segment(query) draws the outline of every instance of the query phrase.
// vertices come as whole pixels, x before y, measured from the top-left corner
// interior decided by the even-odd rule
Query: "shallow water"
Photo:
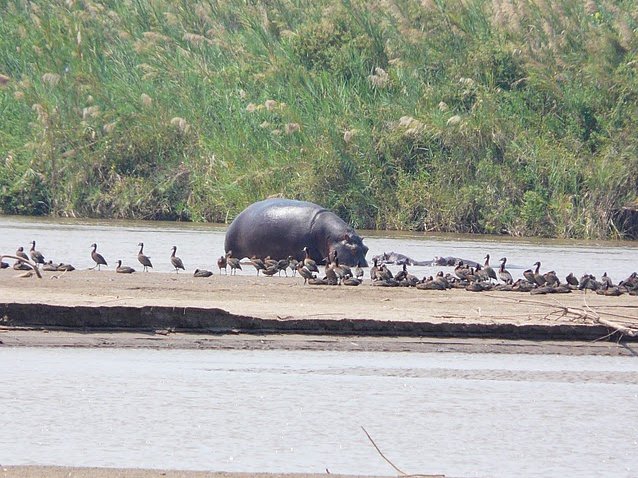
[[[461,477],[553,477],[638,476],[636,426],[638,422],[638,362],[635,358],[504,355],[335,352],[58,349],[0,348],[0,403],[5,419],[0,431],[0,461],[3,465],[34,464],[195,469],[252,472],[302,472],[397,475],[374,450],[360,427],[364,426],[387,457],[408,473],[440,473]]]
[[[37,249],[54,262],[69,262],[82,270],[94,266],[90,256],[91,244],[97,241],[100,251],[113,269],[118,258],[125,264],[141,269],[137,261],[138,243],[145,242],[144,252],[151,258],[156,272],[170,272],[172,268],[169,261],[172,245],[178,246],[178,252],[188,271],[203,267],[217,273],[216,260],[224,251],[225,226],[219,225],[165,222],[100,221],[0,216],[0,252],[13,254],[20,244],[28,250],[30,241],[36,240]],[[522,276],[522,271],[538,260],[542,262],[541,272],[554,269],[562,280],[570,271],[579,276],[585,273],[592,273],[599,277],[605,271],[616,283],[638,270],[638,241],[570,241],[541,239],[527,240],[496,236],[462,235],[442,235],[411,233],[392,233],[373,231],[361,231],[370,250],[367,257],[371,263],[372,256],[391,251],[399,252],[418,260],[430,260],[437,256],[454,256],[483,263],[484,255],[490,253],[492,266],[497,268],[499,259],[505,255],[508,259],[508,268],[515,279]],[[411,267],[411,272],[418,276],[434,274],[439,270],[452,270],[438,267]],[[253,266],[246,266],[240,273],[255,274]],[[396,271],[398,266],[389,266]]]

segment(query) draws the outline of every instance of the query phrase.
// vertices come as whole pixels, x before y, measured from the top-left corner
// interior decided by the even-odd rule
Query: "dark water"
[[[112,267],[118,259],[131,266],[140,268],[137,261],[138,243],[144,241],[146,254],[150,256],[156,272],[168,272],[172,270],[169,260],[172,245],[178,246],[178,253],[188,270],[205,268],[217,272],[215,259],[224,253],[225,226],[202,224],[155,222],[55,220],[0,216],[0,252],[13,253],[20,244],[28,250],[30,241],[36,240],[38,249],[49,259],[59,262],[69,262],[82,270],[94,266],[90,256],[91,244],[97,241],[100,251]],[[638,269],[638,242],[618,241],[599,242],[543,240],[524,240],[495,236],[471,236],[386,233],[361,231],[369,248],[368,260],[375,255],[391,251],[400,252],[418,260],[430,260],[437,256],[455,256],[480,262],[488,252],[496,269],[500,257],[508,257],[508,268],[514,277],[522,277],[522,271],[538,260],[542,262],[541,271],[555,270],[561,278],[571,272],[579,276],[586,272],[599,276],[606,271],[616,283]],[[411,271],[418,276],[433,274],[442,268],[412,267]],[[249,265],[243,273],[254,274],[254,269]]]
[[[334,352],[57,349],[0,348],[0,404],[4,418],[0,433],[0,463],[196,469],[253,472],[320,472],[397,475],[377,454],[360,428],[365,427],[388,458],[408,473],[440,473],[461,477],[637,477],[638,359],[622,357],[579,357],[477,354],[355,353]]]

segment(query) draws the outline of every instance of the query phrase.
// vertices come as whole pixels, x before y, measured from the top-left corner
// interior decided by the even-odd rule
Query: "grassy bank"
[[[634,236],[638,230],[636,216],[622,207],[638,204],[638,36],[638,8],[630,1],[487,1],[391,0],[382,2],[303,0],[170,2],[166,0],[90,1],[0,1],[0,209],[5,213],[227,221],[252,202],[274,194],[311,200],[333,209],[357,227],[580,237]]]

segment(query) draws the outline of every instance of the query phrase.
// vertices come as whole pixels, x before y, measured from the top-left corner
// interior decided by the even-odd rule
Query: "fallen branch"
[[[635,337],[637,330],[634,328],[629,328],[615,322],[602,318],[597,318],[597,322],[601,324],[614,329],[618,332],[620,332],[631,337]]]
[[[627,326],[600,316],[602,314],[614,317],[618,319],[636,320],[635,317],[601,311],[600,309],[596,311],[588,305],[584,298],[584,308],[577,308],[565,306],[555,301],[555,304],[534,300],[499,296],[494,298],[512,300],[518,303],[538,305],[555,309],[545,316],[548,320],[552,315],[560,314],[559,318],[570,316],[569,320],[579,319],[603,325],[612,328],[616,332],[632,337],[635,337],[638,333],[638,327]]]
[[[374,441],[370,435],[363,426],[360,426],[376,450],[383,459],[395,470],[404,477],[409,478],[416,477],[425,478],[445,478],[445,475],[439,475],[441,474],[434,475],[426,474],[409,474],[405,472],[400,469],[390,460],[386,457]]]
[[[14,259],[29,266],[36,273],[37,277],[41,279],[42,277],[38,265],[30,261],[20,257],[12,255],[0,255],[0,261],[5,258],[9,258]]]

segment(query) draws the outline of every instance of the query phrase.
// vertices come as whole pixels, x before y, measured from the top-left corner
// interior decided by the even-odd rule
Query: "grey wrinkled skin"
[[[256,256],[262,258],[269,256],[275,259],[281,259],[291,256],[299,260],[304,257],[303,247],[307,247],[311,258],[320,263],[336,250],[340,264],[367,267],[366,255],[369,248],[363,244],[362,239],[351,227],[335,214],[314,203],[287,199],[267,199],[252,204],[239,214],[230,225],[225,236],[225,251],[232,250],[232,256],[240,258]]]

